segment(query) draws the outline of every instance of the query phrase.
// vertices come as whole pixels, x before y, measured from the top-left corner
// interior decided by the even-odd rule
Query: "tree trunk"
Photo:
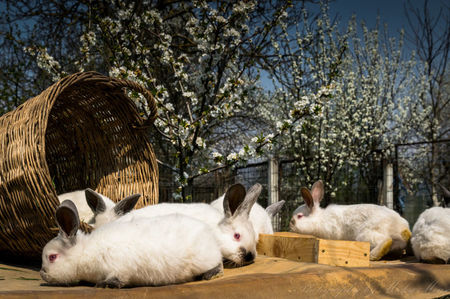
[[[432,148],[431,155],[432,153],[431,160],[431,193],[432,203],[434,207],[439,205],[438,195],[437,190],[437,186],[439,174],[439,169],[438,152],[438,148],[436,143],[431,143]]]

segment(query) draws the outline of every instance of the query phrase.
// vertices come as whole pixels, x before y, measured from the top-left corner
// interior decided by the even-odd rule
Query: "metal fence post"
[[[270,157],[269,160],[269,168],[268,175],[269,173],[268,182],[269,189],[268,191],[269,195],[268,198],[268,205],[270,205],[279,201],[279,166],[278,161],[275,157]],[[278,231],[280,226],[280,218],[279,214],[278,214],[273,217],[272,222],[274,229],[274,231]]]
[[[384,183],[385,189],[384,187],[385,193],[385,197],[384,195],[386,205],[388,208],[393,209],[394,207],[394,200],[393,202],[394,194],[394,188],[393,167],[392,163],[387,163],[386,165],[385,163],[384,176],[385,181]]]

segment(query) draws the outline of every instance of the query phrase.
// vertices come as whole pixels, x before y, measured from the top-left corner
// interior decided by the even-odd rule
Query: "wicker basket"
[[[150,123],[156,118],[156,107],[152,95],[140,85],[129,81],[110,78],[94,72],[84,72],[69,76],[54,84],[37,96],[28,100],[14,111],[7,113],[0,118],[0,251],[21,255],[33,256],[40,255],[42,248],[55,234],[54,212],[59,203],[57,194],[90,187],[116,201],[133,193],[142,193],[138,206],[158,203],[158,172],[156,160],[152,147],[144,130],[140,129],[143,123],[132,100],[126,95],[124,88],[140,93],[152,103]]]

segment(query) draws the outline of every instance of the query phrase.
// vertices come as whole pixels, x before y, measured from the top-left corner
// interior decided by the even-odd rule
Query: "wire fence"
[[[329,203],[347,204],[370,203],[387,205],[385,195],[388,187],[386,181],[386,166],[394,164],[394,178],[393,197],[394,208],[402,214],[409,222],[412,227],[420,213],[432,205],[433,189],[440,202],[444,200],[442,191],[436,183],[449,187],[450,183],[449,175],[450,171],[450,141],[439,143],[438,148],[434,148],[435,152],[440,154],[432,159],[430,155],[431,146],[427,144],[401,146],[398,151],[397,160],[385,160],[379,153],[375,153],[366,164],[370,166],[364,170],[344,167],[337,177],[344,177],[352,183],[339,188],[330,202],[322,204],[325,206]],[[267,207],[269,202],[269,161],[264,161],[233,169],[227,168],[200,176],[192,180],[186,189],[190,201],[209,203],[223,194],[229,186],[235,183],[242,183],[247,189],[256,183],[260,183],[264,188],[257,202],[263,207]],[[279,214],[279,230],[289,230],[289,222],[295,209],[303,203],[300,190],[306,180],[296,162],[291,160],[279,160],[278,165],[278,199],[287,201]],[[160,202],[173,202],[177,186],[174,185],[173,173],[168,168],[160,167]],[[434,177],[430,171],[430,163],[434,158],[435,164]],[[432,182],[435,181],[434,188]]]
[[[399,144],[396,147],[396,167],[395,196],[400,210],[403,210],[403,215],[409,222],[412,226],[422,211],[432,206],[449,204],[450,197],[445,195],[444,188],[449,190],[450,184],[450,139],[422,142]]]
[[[233,169],[227,168],[200,176],[191,181],[186,190],[188,201],[197,202],[210,203],[224,193],[229,186],[235,183],[242,183],[247,189],[259,182],[263,188],[261,194],[258,199],[258,203],[265,208],[269,205],[269,161],[262,161],[264,162],[255,163]],[[289,229],[289,222],[293,212],[297,207],[303,203],[300,193],[300,188],[305,185],[300,182],[304,182],[299,168],[294,161],[283,161],[279,161],[278,176],[278,196],[279,200],[285,200],[285,204],[279,213],[278,220],[280,230],[284,231]],[[160,202],[173,202],[174,201],[177,186],[174,183],[173,173],[166,168],[160,167]],[[372,189],[369,188],[369,193],[364,185],[353,185],[347,190],[341,190],[342,199],[334,199],[340,203],[348,203],[367,202],[368,197],[361,196],[361,194],[371,193]],[[359,195],[359,202],[356,196],[346,196],[353,192]]]
[[[260,183],[264,188],[257,202],[266,207],[268,198],[267,187],[267,180],[268,176],[267,169],[267,162],[262,162],[248,165],[244,167],[234,169],[226,168],[194,178],[187,187],[186,191],[188,195],[188,201],[196,202],[209,203],[224,194],[227,188],[231,185],[237,183],[243,184],[247,189],[256,183]],[[175,183],[173,172],[169,169],[165,167],[160,167],[160,185],[159,202],[173,202],[176,197],[177,185]]]

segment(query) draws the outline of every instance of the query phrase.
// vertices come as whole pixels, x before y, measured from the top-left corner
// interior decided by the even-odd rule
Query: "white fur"
[[[255,257],[257,240],[252,226],[244,216],[235,218],[231,220],[224,218],[223,214],[207,204],[200,203],[184,204],[179,204],[164,203],[150,206],[135,210],[130,212],[121,217],[116,215],[117,220],[115,222],[123,223],[129,221],[134,221],[138,219],[144,219],[159,216],[165,216],[173,213],[177,213],[189,216],[206,223],[219,241],[221,252],[224,257],[238,265],[243,265],[245,255],[250,251]],[[238,242],[234,240],[234,233],[238,233],[242,236]],[[101,225],[96,219],[96,228]]]
[[[338,205],[330,205],[326,208],[322,209],[319,204],[323,196],[323,186],[320,180],[320,188],[315,183],[316,191],[314,185],[312,191],[314,200],[312,208],[305,204],[296,209],[293,214],[290,224],[290,229],[295,232],[312,235],[325,239],[346,240],[365,241],[370,242],[371,250],[371,259],[375,260],[380,258],[388,252],[383,252],[383,247],[392,240],[392,246],[386,248],[391,252],[399,252],[406,248],[410,234],[408,222],[397,213],[389,208],[372,204]]]
[[[439,259],[447,263],[450,263],[450,208],[434,207],[424,211],[419,217],[413,228],[411,242],[412,248],[417,259],[433,262]]]
[[[204,223],[186,216],[177,214],[124,222],[111,223],[103,226],[86,235],[79,231],[70,239],[63,231],[43,248],[41,277],[50,284],[75,284],[82,280],[100,285],[112,280],[115,287],[131,286],[162,285],[191,281],[197,276],[201,275],[210,270],[221,266],[222,258],[217,241],[209,229]],[[50,262],[48,257],[52,254],[60,254],[54,262]]]
[[[94,216],[93,212],[87,203],[85,194],[85,190],[79,190],[70,192],[58,195],[58,200],[59,198],[60,203],[66,200],[71,200],[76,206],[79,214],[80,220],[90,224],[93,220]],[[102,197],[107,209],[111,209],[116,205],[113,201],[107,197],[99,193],[98,194]]]
[[[205,223],[211,228],[219,242],[223,257],[228,261],[225,262],[235,266],[241,266],[253,261],[256,254],[256,250],[257,236],[248,218],[249,211],[242,211],[234,215],[227,216],[217,210],[208,204],[200,203],[179,204],[175,203],[162,203],[155,205],[147,206],[143,208],[132,211],[124,215],[118,215],[114,209],[108,209],[103,213],[96,215],[95,220],[96,227],[99,227],[106,223],[113,221],[120,222],[134,221],[138,219],[160,216],[177,213],[189,216]],[[251,202],[249,210],[259,195],[260,189],[256,195],[245,198],[244,202]],[[235,240],[235,234],[240,234],[240,240]]]
[[[275,215],[270,215],[262,206],[257,203],[255,203],[252,208],[249,215],[249,219],[252,224],[257,237],[261,234],[273,234],[272,217]],[[209,204],[218,210],[223,214],[223,203],[224,195],[223,195]]]

